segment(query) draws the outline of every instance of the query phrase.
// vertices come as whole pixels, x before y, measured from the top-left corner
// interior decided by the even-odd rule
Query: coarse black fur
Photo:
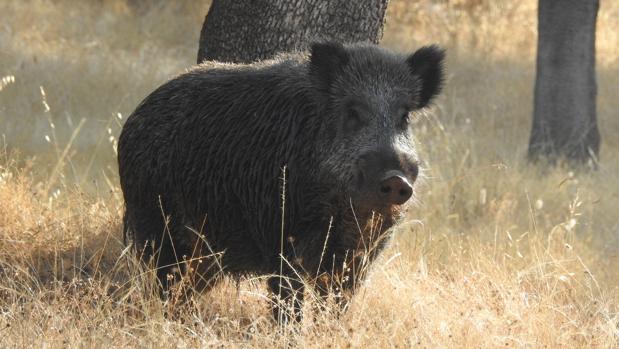
[[[162,85],[140,104],[124,125],[118,145],[120,179],[126,206],[124,231],[147,261],[154,259],[164,291],[168,288],[170,279],[191,275],[192,286],[200,290],[210,288],[222,274],[272,274],[269,284],[271,291],[286,300],[294,299],[295,316],[299,317],[304,285],[298,277],[316,281],[319,292],[325,294],[330,284],[351,292],[363,276],[362,265],[372,260],[384,245],[387,230],[394,224],[401,210],[380,197],[379,185],[387,170],[393,170],[412,183],[418,175],[417,158],[408,121],[409,112],[426,106],[441,89],[444,52],[435,46],[426,47],[407,57],[367,44],[345,46],[335,43],[315,43],[309,55],[300,53],[283,55],[273,60],[244,65],[204,63]]]

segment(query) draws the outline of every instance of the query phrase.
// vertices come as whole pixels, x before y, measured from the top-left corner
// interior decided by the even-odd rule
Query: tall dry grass
[[[553,347],[558,348],[617,347],[619,317],[617,311],[619,208],[619,145],[617,141],[619,100],[615,88],[619,84],[617,23],[619,4],[602,0],[598,26],[598,116],[603,138],[600,170],[594,173],[573,173],[564,168],[538,169],[524,163],[530,123],[535,49],[535,0],[517,2],[474,0],[391,2],[383,44],[404,51],[434,41],[449,48],[447,90],[430,113],[420,114],[414,128],[425,163],[426,183],[420,190],[421,204],[410,212],[407,220],[396,229],[393,243],[375,266],[347,312],[339,317],[330,305],[323,314],[310,311],[313,295],[309,294],[308,316],[300,326],[279,329],[271,320],[262,279],[246,278],[238,287],[229,279],[192,306],[175,310],[156,298],[151,275],[142,271],[122,245],[120,231],[122,206],[115,165],[115,142],[123,121],[143,96],[172,75],[194,63],[200,26],[207,3],[113,0],[86,2],[35,0],[0,2],[0,131],[3,135],[0,162],[0,347],[84,346],[177,347],[287,347]]]

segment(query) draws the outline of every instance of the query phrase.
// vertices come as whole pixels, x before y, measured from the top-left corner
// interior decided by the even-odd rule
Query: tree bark
[[[572,165],[590,164],[596,166],[599,152],[600,138],[596,118],[596,98],[597,90],[595,74],[595,31],[599,0],[539,0],[538,23],[537,73],[535,87],[533,124],[529,146],[528,156],[531,161],[545,159],[552,164],[562,158]]]
[[[388,0],[329,0],[214,0],[204,22],[201,33],[198,56],[198,63],[207,60],[244,63],[271,58],[279,52],[307,49],[312,40],[336,40],[340,42],[352,42],[365,41],[376,43],[381,39]]]

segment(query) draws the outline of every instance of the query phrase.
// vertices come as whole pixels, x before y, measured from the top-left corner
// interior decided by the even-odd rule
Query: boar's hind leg
[[[173,284],[180,279],[180,273],[179,262],[182,262],[182,256],[185,252],[179,250],[179,246],[173,243],[174,231],[172,225],[166,222],[159,208],[153,206],[148,209],[142,208],[141,209],[127,210],[127,216],[126,220],[129,224],[131,233],[129,236],[133,238],[139,255],[148,267],[156,268],[156,274],[160,284],[160,294],[164,299]]]

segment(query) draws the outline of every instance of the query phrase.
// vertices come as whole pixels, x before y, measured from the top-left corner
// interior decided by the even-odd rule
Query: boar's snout
[[[402,154],[390,149],[380,149],[377,151],[372,151],[361,156],[358,181],[359,189],[369,206],[377,208],[404,204],[410,199],[413,193],[413,184],[417,178],[419,172],[418,163],[414,155]]]
[[[413,191],[412,185],[400,171],[388,171],[384,177],[380,184],[380,196],[383,202],[389,205],[401,205],[408,201],[412,195]]]

